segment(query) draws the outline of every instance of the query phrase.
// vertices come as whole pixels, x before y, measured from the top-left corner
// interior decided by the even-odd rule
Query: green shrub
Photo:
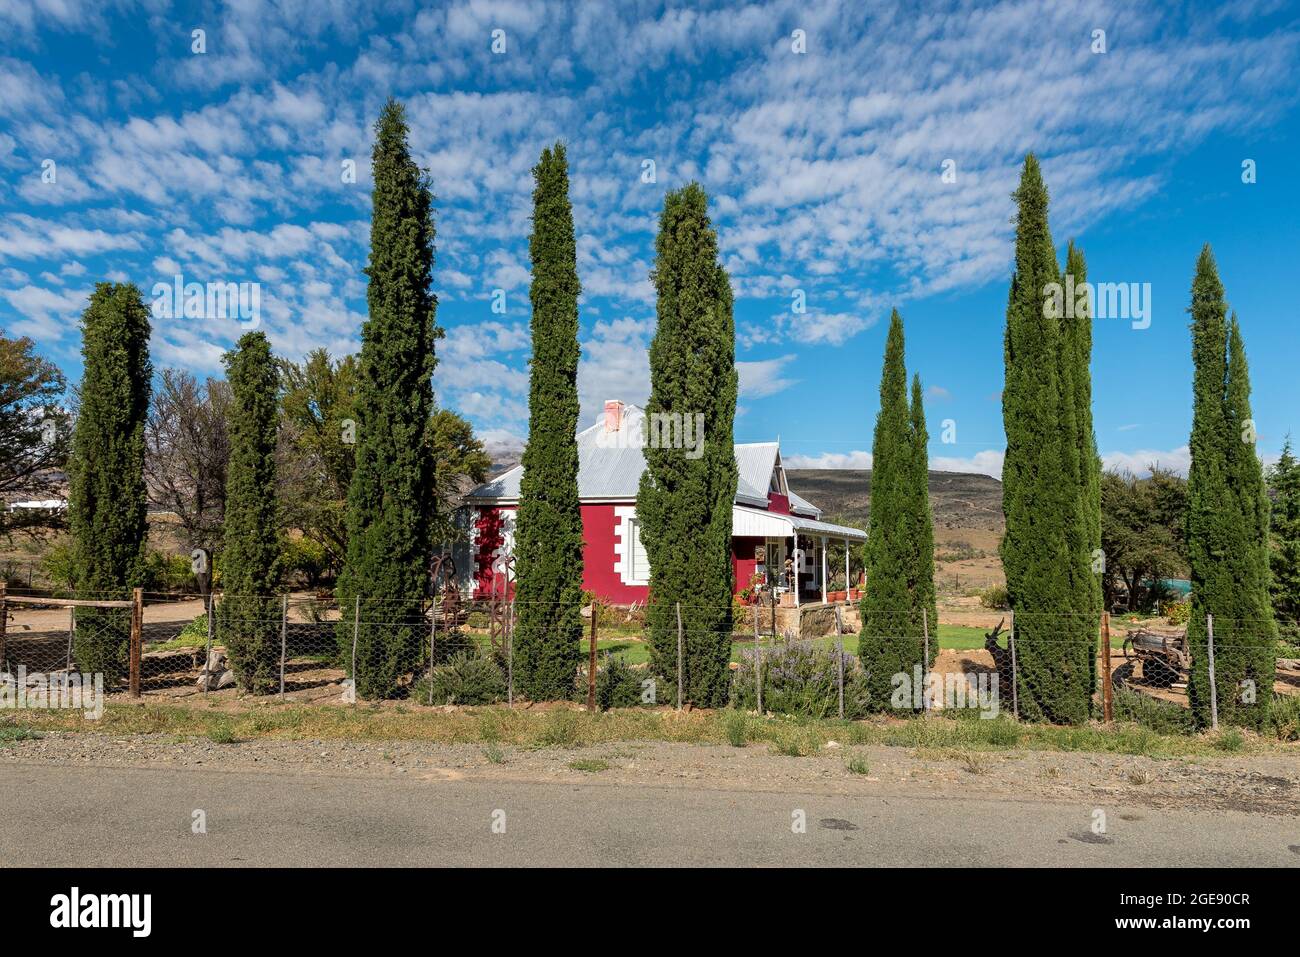
[[[981,605],[986,608],[998,610],[1007,610],[1010,606],[1007,588],[1003,585],[995,585],[981,591],[979,595]]]
[[[1189,622],[1191,605],[1190,598],[1186,598],[1166,603],[1162,606],[1165,613],[1167,622],[1171,625],[1185,625]]]
[[[638,707],[641,703],[642,682],[649,674],[644,670],[634,669],[621,658],[606,653],[597,667],[595,696],[598,709],[604,711],[614,708]]]
[[[197,584],[189,557],[181,555],[167,555],[158,551],[150,551],[144,560],[142,585],[145,591],[158,593],[196,590]]]
[[[482,649],[472,636],[459,629],[451,631],[438,631],[434,640],[433,648],[435,665],[443,665],[449,663],[454,657],[466,655],[477,656],[482,654]]]
[[[729,744],[734,747],[744,747],[748,740],[748,721],[744,713],[732,710],[726,713],[724,720],[724,732]]]
[[[42,571],[44,575],[56,589],[71,589],[74,581],[74,567],[72,547],[68,544],[62,543],[52,547],[45,555],[41,562]]]
[[[1300,741],[1300,695],[1290,695],[1278,694],[1274,696],[1270,713],[1270,722],[1274,733],[1279,740],[1290,742]]]
[[[865,776],[869,774],[869,764],[864,757],[854,755],[849,759],[846,766],[848,771],[851,773]]]
[[[1214,740],[1213,745],[1219,750],[1227,752],[1236,752],[1243,749],[1245,740],[1241,732],[1234,728],[1222,730]]]
[[[506,697],[505,678],[497,664],[489,657],[475,653],[461,652],[452,656],[445,664],[434,667],[431,672],[413,685],[410,694],[413,699],[422,704],[445,705],[480,705],[497,703]]]
[[[330,567],[330,559],[326,548],[318,541],[304,537],[294,538],[284,537],[281,542],[280,554],[277,565],[283,584],[291,585],[301,581],[308,587],[315,589],[324,578]]]
[[[1114,715],[1117,721],[1131,721],[1142,727],[1161,734],[1188,734],[1195,730],[1194,718],[1191,711],[1173,702],[1165,701],[1120,686],[1114,690]]]

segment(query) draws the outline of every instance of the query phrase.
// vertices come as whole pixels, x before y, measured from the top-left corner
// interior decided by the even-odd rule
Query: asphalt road
[[[868,798],[815,794],[523,781],[476,781],[431,774],[419,779],[309,774],[66,766],[14,762],[0,776],[0,866],[492,865],[733,866],[817,865],[1300,866],[1300,818],[1241,813],[1106,807],[1106,834],[1093,833],[1094,808],[1077,804],[914,795]],[[194,811],[205,812],[206,834],[193,833]],[[800,811],[807,830],[793,831]]]

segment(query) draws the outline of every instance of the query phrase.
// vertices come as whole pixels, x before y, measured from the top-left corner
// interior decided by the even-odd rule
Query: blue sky
[[[1093,377],[1098,445],[1108,463],[1140,469],[1153,459],[1183,469],[1190,418],[1189,282],[1201,243],[1213,243],[1229,300],[1241,319],[1251,366],[1260,455],[1274,458],[1287,431],[1300,435],[1300,320],[1291,286],[1300,239],[1300,13],[1293,4],[1244,1],[1214,13],[1201,6],[1091,2],[871,5],[854,3],[652,4],[467,1],[448,5],[312,0],[192,4],[0,0],[0,329],[31,338],[74,379],[80,376],[78,318],[95,280],[134,280],[148,296],[155,282],[260,282],[261,324],[278,352],[294,357],[320,345],[336,354],[357,349],[364,316],[371,124],[390,93],[408,105],[415,155],[429,169],[437,199],[437,319],[447,329],[434,382],[441,403],[466,415],[495,452],[519,447],[527,425],[529,171],[545,144],[567,142],[583,285],[580,388],[587,422],[608,397],[639,403],[649,393],[646,351],[654,326],[652,240],[663,193],[695,178],[707,188],[735,293],[741,392],[737,441],[780,439],[789,465],[867,466],[888,309],[897,306],[906,320],[908,364],[926,383],[933,467],[1000,472],[1002,331],[1012,251],[1012,192],[1025,151],[1039,153],[1051,193],[1054,238],[1083,245],[1092,281],[1151,284],[1149,328],[1119,318],[1096,321]],[[243,332],[235,320],[156,319],[153,362],[219,375],[221,354]],[[356,161],[356,183],[341,181],[344,161]],[[491,311],[495,289],[505,290],[505,314]],[[792,312],[792,292],[803,289],[807,310]],[[1243,161],[1254,160],[1256,182],[1242,182]]]

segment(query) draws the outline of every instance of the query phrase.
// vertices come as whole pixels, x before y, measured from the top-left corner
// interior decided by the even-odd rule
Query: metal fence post
[[[508,707],[513,707],[513,635],[514,603],[513,599],[507,605],[506,633],[507,657]]]
[[[683,703],[683,668],[684,646],[683,629],[680,606],[680,602],[676,602],[676,613],[678,637],[677,662],[677,709],[681,710]]]
[[[762,652],[757,605],[753,606],[753,617],[755,652],[756,689],[756,705],[759,716],[763,714]]]
[[[1207,613],[1207,634],[1208,668],[1212,729],[1217,730],[1219,726],[1217,700],[1217,690],[1215,665],[1213,615]]]
[[[72,662],[76,621],[76,606],[69,606],[69,624],[68,641],[66,659],[66,667],[70,672],[72,668]]]
[[[1016,630],[1014,609],[1009,614],[1010,619],[1009,642],[1009,647],[1011,659],[1012,677],[1013,716],[1017,720],[1019,719],[1018,698],[1018,672],[1015,639]]]
[[[203,689],[205,696],[208,692],[212,677],[209,668],[211,658],[214,633],[215,595],[209,592],[208,599],[205,658],[204,671],[205,675]]]
[[[287,640],[287,625],[288,593],[282,596],[281,608],[282,614],[280,634],[281,642],[281,649],[279,675],[280,680],[279,695],[280,700],[283,700],[285,692],[285,675]]]
[[[1109,612],[1104,611],[1102,618],[1103,683],[1102,687],[1103,699],[1103,716],[1106,723],[1113,723],[1113,687]]]
[[[928,610],[928,609],[922,608],[923,623],[923,640],[922,689],[923,716],[930,710],[930,697],[925,686],[925,682],[930,667],[929,658]]]
[[[359,593],[354,600],[354,623],[351,662],[351,674],[353,685],[352,702],[355,706],[358,696],[357,691],[357,673],[356,664],[359,629],[360,599]]]

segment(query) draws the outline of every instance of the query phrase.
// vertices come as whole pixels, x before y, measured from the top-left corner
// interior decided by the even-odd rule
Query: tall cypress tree
[[[1073,365],[1064,360],[1060,309],[1053,308],[1052,293],[1060,305],[1061,278],[1048,223],[1048,195],[1036,157],[1027,155],[1015,197],[1017,204],[1015,268],[1009,292],[1004,345],[1005,371],[1003,413],[1007,444],[1003,470],[1003,493],[1006,528],[1001,547],[1009,597],[1015,616],[1020,712],[1031,719],[1075,724],[1089,715],[1095,666],[1089,661],[1096,649],[1091,630],[1079,614],[1079,563],[1084,553],[1083,511],[1080,502]]]
[[[708,215],[706,193],[694,183],[667,194],[656,240],[656,262],[652,277],[657,293],[657,329],[650,348],[651,392],[646,410],[648,421],[664,423],[702,422],[700,454],[682,447],[645,447],[646,468],[639,488],[637,512],[651,569],[651,598],[647,608],[652,672],[677,688],[678,604],[684,641],[682,682],[686,700],[704,708],[720,706],[727,700],[734,570],[731,557],[732,513],[737,485],[733,432],[737,386],[732,292],[727,274],[718,262],[717,238]]]
[[[147,496],[143,473],[145,445],[144,432],[150,398],[152,369],[148,351],[150,332],[149,313],[135,284],[97,283],[82,320],[84,372],[80,392],[80,408],[73,435],[69,472],[69,522],[72,535],[73,586],[84,597],[118,600],[129,598],[131,589],[142,582]],[[102,674],[110,688],[128,667],[129,612],[82,609],[77,616],[75,648],[78,665],[85,672]]]
[[[1201,727],[1211,724],[1207,615],[1213,615],[1218,715],[1222,722],[1259,728],[1267,720],[1275,672],[1273,645],[1276,636],[1268,596],[1268,501],[1255,448],[1247,362],[1236,316],[1227,320],[1227,304],[1209,244],[1200,253],[1192,288],[1191,321],[1194,370],[1194,406],[1188,486],[1187,541],[1192,589],[1192,605],[1187,636],[1193,659],[1188,691],[1193,712]]]
[[[1272,578],[1271,590],[1274,614],[1283,638],[1293,645],[1300,644],[1300,463],[1293,453],[1291,439],[1287,436],[1280,457],[1268,473],[1272,504],[1270,527],[1272,542],[1271,560]]]
[[[425,629],[422,605],[428,593],[434,487],[430,449],[422,439],[433,405],[431,377],[435,366],[434,342],[442,334],[435,324],[436,299],[431,290],[435,235],[429,179],[410,156],[404,107],[390,98],[376,124],[376,140],[372,156],[373,172],[371,245],[367,269],[368,318],[363,327],[357,376],[355,465],[348,493],[348,537],[346,561],[336,589],[345,612],[338,633],[345,663],[351,668],[353,602],[360,599],[362,627],[356,633],[356,691],[365,698],[393,695],[401,678],[418,666]]]
[[[217,627],[230,656],[231,665],[241,687],[255,694],[269,693],[277,686],[280,647],[278,622],[279,612],[273,596],[280,539],[276,497],[276,452],[279,380],[266,334],[249,331],[224,358],[231,390],[228,430],[231,449],[227,472],[224,547],[221,559],[223,598],[218,606]]]
[[[911,444],[913,460],[910,484],[914,573],[912,579],[914,613],[924,609],[925,617],[921,622],[929,631],[929,654],[926,667],[933,666],[939,650],[937,598],[934,580],[934,540],[933,525],[928,493],[928,432],[924,410],[922,385],[919,375],[914,375],[912,386],[909,439]]]
[[[533,230],[529,245],[533,274],[530,288],[532,353],[530,369],[529,438],[522,459],[523,471],[515,536],[516,606],[513,657],[516,685],[532,701],[565,698],[572,692],[580,653],[583,550],[576,436],[579,412],[577,385],[579,281],[565,147],[559,143],[544,150],[533,172],[535,180]]]
[[[1076,485],[1082,517],[1081,555],[1072,565],[1072,571],[1079,576],[1077,583],[1077,611],[1092,635],[1097,634],[1103,605],[1102,574],[1104,570],[1104,557],[1101,553],[1101,461],[1097,451],[1092,412],[1092,396],[1090,367],[1092,347],[1092,302],[1084,292],[1087,279],[1086,261],[1082,251],[1072,242],[1068,245],[1065,274],[1072,277],[1076,298],[1072,318],[1066,317],[1063,324],[1063,336],[1066,346],[1065,352],[1073,372],[1072,390],[1075,412],[1073,427],[1077,449],[1075,464],[1079,470]],[[1097,659],[1095,654],[1090,657],[1091,684],[1095,687]]]
[[[891,314],[880,384],[880,406],[873,435],[870,515],[867,544],[865,593],[860,603],[861,623],[858,654],[868,677],[868,690],[873,706],[884,708],[890,700],[893,675],[901,673],[912,676],[914,667],[923,660],[919,612],[913,616],[913,579],[916,570],[914,513],[909,506],[915,474],[915,456],[910,438],[912,423],[908,400],[902,320],[896,310]]]

